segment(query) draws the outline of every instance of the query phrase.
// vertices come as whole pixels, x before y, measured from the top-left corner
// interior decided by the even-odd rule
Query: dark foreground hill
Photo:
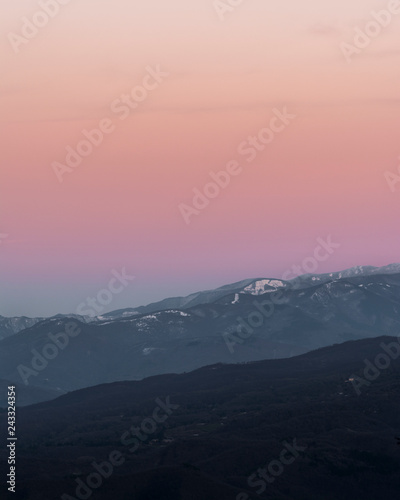
[[[137,382],[119,382],[76,391],[49,402],[18,409],[18,487],[14,499],[38,500],[82,498],[128,500],[244,500],[259,498],[278,500],[372,500],[398,497],[400,489],[400,448],[395,437],[400,437],[400,362],[380,356],[384,351],[381,343],[399,345],[397,339],[382,337],[337,345],[289,359],[271,360],[238,365],[214,365],[185,374],[156,376]],[[369,384],[361,387],[358,396],[351,380],[355,374],[364,377],[365,359],[382,366],[379,370],[372,369]],[[5,412],[0,414],[0,432],[5,435]],[[6,455],[4,451],[0,454],[3,478]]]

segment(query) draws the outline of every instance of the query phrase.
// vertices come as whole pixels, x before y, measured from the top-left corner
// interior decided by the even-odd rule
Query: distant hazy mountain
[[[279,288],[293,288],[294,284],[298,287],[306,287],[348,277],[365,276],[380,274],[400,274],[400,264],[392,264],[384,267],[364,266],[354,267],[340,272],[321,274],[306,274],[291,280],[285,280],[273,278],[252,278],[222,286],[216,289],[196,292],[187,296],[166,298],[161,301],[142,306],[125,308],[112,311],[96,317],[82,316],[74,314],[59,314],[50,318],[6,317],[0,315],[0,339],[7,337],[46,319],[68,317],[74,317],[85,322],[119,319],[147,314],[164,310],[175,309],[185,310],[200,304],[209,304],[230,293],[234,293],[260,295],[267,292],[275,291]]]
[[[48,318],[41,317],[37,318],[31,318],[23,316],[19,317],[5,317],[0,315],[0,340],[14,334],[19,332],[36,324],[42,321],[46,321],[53,318],[61,318],[70,317],[78,319],[84,322],[89,322],[94,320],[92,318],[71,314],[72,315],[58,314],[58,315]]]
[[[100,320],[122,318],[134,315],[145,314],[163,310],[174,309],[180,309],[184,310],[197,305],[204,304],[209,304],[230,293],[241,293],[259,295],[282,288],[305,287],[314,285],[318,283],[324,283],[338,279],[359,276],[367,276],[379,274],[400,274],[400,264],[392,264],[384,267],[364,266],[354,267],[340,272],[321,274],[306,274],[291,280],[285,280],[274,278],[253,278],[230,284],[215,289],[194,293],[184,297],[177,297],[169,298],[145,306],[141,306],[134,308],[126,308],[110,312],[99,317]]]
[[[0,339],[6,338],[6,337],[30,327],[39,322],[44,320],[46,318],[29,318],[24,316],[20,317],[8,317],[0,316]]]
[[[366,266],[356,266],[340,272],[320,274],[307,274],[300,276],[297,282],[303,285],[309,285],[319,283],[325,283],[334,280],[359,276],[371,276],[379,274],[400,274],[400,264],[396,263],[382,267]]]
[[[78,322],[81,334],[68,339],[68,345],[62,348],[50,347],[49,358],[55,350],[54,359],[35,361],[40,365],[26,379],[31,385],[46,391],[61,393],[93,385],[120,380],[135,380],[163,373],[188,371],[217,362],[230,363],[289,357],[322,347],[351,340],[387,335],[398,335],[400,331],[400,273],[352,270],[345,273],[345,278],[334,275],[328,280],[325,275],[307,278],[298,288],[280,280],[248,280],[210,292],[201,292],[202,296],[193,297],[191,306],[113,319],[107,319],[90,323]],[[32,361],[41,356],[46,345],[54,343],[55,335],[64,332],[71,318],[59,317],[44,321],[0,341],[0,378],[23,384],[20,365],[32,370]],[[243,326],[240,336],[237,329],[241,322]],[[279,302],[271,309],[271,300]],[[263,316],[260,309],[270,313]]]
[[[177,297],[167,298],[161,301],[144,306],[140,306],[136,308],[130,308],[122,309],[110,312],[99,317],[99,319],[112,319],[141,314],[146,314],[158,311],[173,309],[186,309],[201,304],[211,303],[229,293],[239,292],[243,291],[245,287],[256,281],[255,279],[249,279],[226,285],[213,290],[197,292],[184,297]]]

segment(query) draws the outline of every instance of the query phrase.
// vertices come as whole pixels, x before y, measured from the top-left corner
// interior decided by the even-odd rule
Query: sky
[[[400,1],[340,0],[328,3],[317,0],[245,0],[238,2],[203,0],[63,0],[63,6],[52,0],[21,0],[0,6],[0,144],[0,314],[38,316],[75,312],[81,302],[105,288],[116,271],[124,270],[136,278],[103,309],[108,310],[148,303],[168,296],[183,295],[252,277],[280,277],[292,266],[310,262],[320,239],[330,238],[338,245],[326,259],[317,262],[315,272],[330,272],[358,265],[380,266],[399,261],[399,238],[400,172],[400,40]],[[358,28],[369,33],[354,40]],[[43,15],[43,4],[53,15]],[[75,151],[67,160],[67,147]]]

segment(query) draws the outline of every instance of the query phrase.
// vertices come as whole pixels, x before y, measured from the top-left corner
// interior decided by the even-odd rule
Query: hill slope
[[[287,444],[299,449],[294,461],[269,483],[259,498],[290,500],[375,500],[379,498],[396,498],[400,483],[400,448],[395,440],[400,434],[400,364],[395,360],[358,396],[349,378],[355,373],[362,375],[365,358],[373,361],[382,350],[381,342],[398,341],[389,337],[351,342],[323,349],[290,359],[265,361],[239,365],[213,365],[187,374],[157,376],[138,382],[122,382],[80,390],[48,402],[18,410],[19,490],[21,499],[61,498],[64,493],[74,496],[77,478],[86,483],[88,475],[95,471],[94,466],[108,460],[111,452],[119,451],[124,460],[93,494],[94,499],[124,498],[168,500],[256,498],[262,484],[254,475],[279,457]],[[160,402],[172,406],[166,420],[152,428],[149,421]],[[133,428],[143,429],[138,447],[127,440]],[[0,417],[2,433],[5,419]]]

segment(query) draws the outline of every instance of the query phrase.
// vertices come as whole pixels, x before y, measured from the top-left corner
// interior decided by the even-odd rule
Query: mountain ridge
[[[0,378],[40,389],[37,394],[58,394],[85,387],[122,380],[138,380],[157,374],[188,371],[217,362],[245,362],[265,359],[286,358],[337,343],[382,335],[397,335],[400,330],[400,273],[360,274],[344,278],[324,277],[320,280],[309,280],[301,286],[289,286],[281,280],[252,280],[229,286],[208,299],[214,301],[199,303],[183,309],[172,309],[85,323],[73,318],[61,317],[45,320],[0,341]],[[79,335],[68,336],[66,332],[72,321]]]

